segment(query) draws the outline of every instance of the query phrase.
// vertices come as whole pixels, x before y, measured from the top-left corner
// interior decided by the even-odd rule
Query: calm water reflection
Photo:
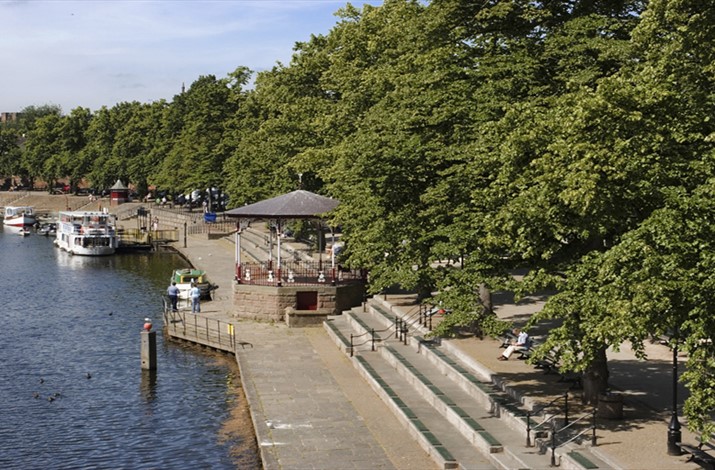
[[[168,254],[125,254],[99,258],[73,257],[53,247],[50,239],[37,235],[23,237],[5,230],[0,233],[0,287],[3,293],[2,329],[0,339],[0,469],[113,468],[231,468],[257,465],[255,454],[232,459],[229,452],[241,443],[220,436],[221,427],[237,401],[231,359],[212,357],[164,342],[158,334],[158,371],[153,375],[140,369],[139,342],[143,319],[148,316],[160,327],[160,294],[165,288],[172,268],[184,265],[180,257]]]

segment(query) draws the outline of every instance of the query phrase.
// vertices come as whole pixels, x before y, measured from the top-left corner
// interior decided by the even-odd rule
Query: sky
[[[182,83],[188,88],[199,76],[212,75],[222,79],[241,65],[255,71],[270,69],[278,63],[289,64],[296,42],[308,41],[312,34],[327,34],[338,22],[335,12],[347,4],[348,0],[6,0],[0,0],[0,112],[18,112],[29,106],[59,105],[66,115],[79,106],[95,111],[104,106],[111,107],[120,102],[136,101],[147,103],[163,99],[170,101],[181,91]],[[361,8],[364,4],[381,5],[382,0],[351,0],[352,5]]]

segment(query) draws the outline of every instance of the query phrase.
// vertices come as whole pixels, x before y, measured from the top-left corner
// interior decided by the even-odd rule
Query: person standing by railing
[[[189,295],[191,299],[192,307],[192,313],[200,313],[200,297],[201,295],[200,290],[196,284],[192,282],[190,292],[189,290]]]
[[[167,291],[167,295],[170,301],[172,311],[178,311],[177,305],[178,301],[179,289],[176,285],[176,282],[172,282],[170,286],[168,287]]]

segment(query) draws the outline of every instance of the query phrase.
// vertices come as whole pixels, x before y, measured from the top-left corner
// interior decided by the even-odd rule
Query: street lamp
[[[682,438],[681,433],[681,426],[678,419],[677,408],[678,398],[677,400],[678,378],[678,336],[677,329],[674,336],[673,353],[672,395],[673,399],[672,405],[671,418],[668,428],[668,432],[667,451],[668,455],[678,456],[682,454],[682,450],[679,444]]]

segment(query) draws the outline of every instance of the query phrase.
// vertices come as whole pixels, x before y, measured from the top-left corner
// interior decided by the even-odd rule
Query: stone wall
[[[234,315],[238,318],[270,322],[277,322],[284,321],[290,326],[305,326],[319,324],[329,315],[335,315],[362,303],[364,294],[364,287],[361,283],[341,286],[323,285],[295,286],[260,286],[244,284],[236,284],[234,288]],[[297,296],[298,292],[317,292],[317,310],[297,310]]]

